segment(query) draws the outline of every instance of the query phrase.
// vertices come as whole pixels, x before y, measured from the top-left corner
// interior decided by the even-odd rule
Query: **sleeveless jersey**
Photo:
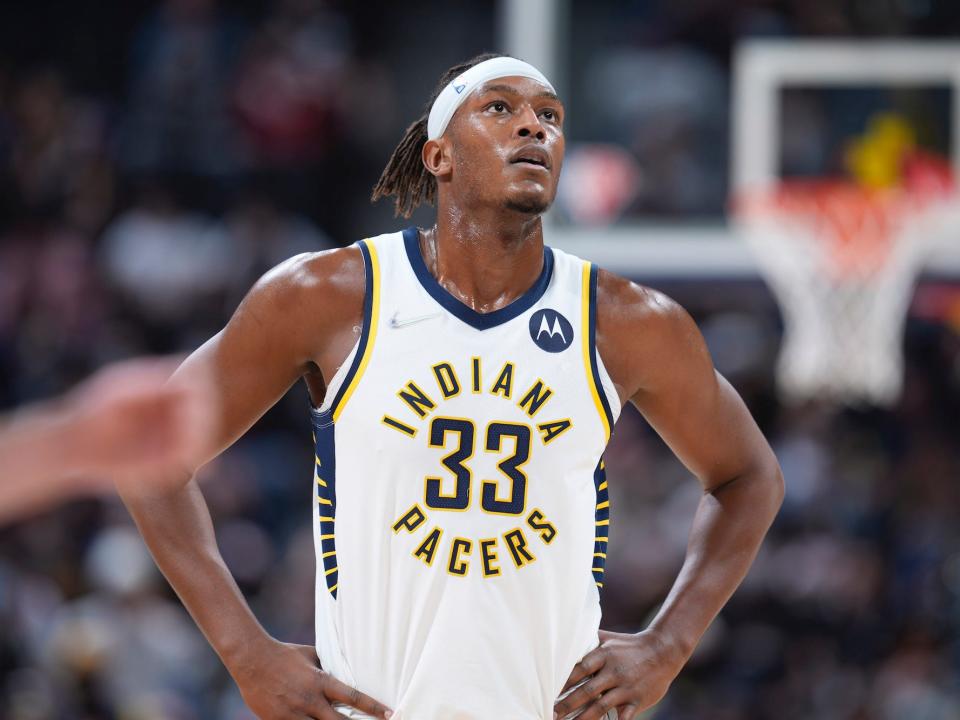
[[[547,246],[539,279],[526,293],[502,309],[481,315],[448,293],[429,272],[420,252],[417,228],[359,241],[367,278],[361,334],[355,346],[330,383],[322,407],[312,410],[315,445],[316,638],[321,666],[337,678],[390,706],[396,720],[552,720],[554,704],[575,663],[598,644],[600,604],[609,528],[609,502],[601,457],[620,409],[617,394],[595,348],[597,268],[583,260]],[[367,717],[357,711],[339,708],[348,717]]]

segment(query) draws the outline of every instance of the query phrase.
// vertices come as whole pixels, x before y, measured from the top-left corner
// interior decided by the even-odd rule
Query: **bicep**
[[[622,323],[611,336],[628,339],[615,349],[618,367],[631,401],[682,462],[709,490],[748,471],[773,456],[766,441],[738,393],[715,369],[702,335],[693,320],[679,305],[662,295],[631,284],[616,298],[627,310],[620,314]]]
[[[707,490],[748,472],[771,453],[766,441],[736,390],[712,367],[692,370],[684,376],[679,372],[659,386],[634,396],[633,401],[645,418],[686,467],[698,477]]]

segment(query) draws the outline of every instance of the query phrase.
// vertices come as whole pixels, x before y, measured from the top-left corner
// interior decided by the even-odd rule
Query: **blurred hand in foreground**
[[[0,522],[13,520],[76,496],[105,491],[121,478],[128,482],[168,475],[181,468],[189,468],[211,432],[215,414],[213,385],[193,377],[169,380],[179,361],[164,358],[135,360],[105,367],[61,398],[25,408],[0,423]]]

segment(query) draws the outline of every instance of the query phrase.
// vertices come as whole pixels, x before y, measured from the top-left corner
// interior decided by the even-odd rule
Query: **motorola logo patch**
[[[567,349],[573,343],[573,329],[571,323],[557,311],[550,309],[542,309],[535,312],[530,318],[529,327],[531,338],[537,346],[548,352],[556,353]]]

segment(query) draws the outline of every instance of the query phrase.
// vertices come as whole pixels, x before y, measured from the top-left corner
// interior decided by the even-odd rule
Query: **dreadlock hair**
[[[415,209],[424,203],[435,205],[438,187],[435,177],[428,172],[422,161],[422,149],[428,138],[427,130],[429,113],[435,100],[450,81],[477,64],[503,55],[496,53],[485,53],[450,68],[443,74],[425,106],[422,116],[408,127],[401,141],[395,149],[372,192],[371,203],[386,197],[394,197],[395,215],[409,218]]]

